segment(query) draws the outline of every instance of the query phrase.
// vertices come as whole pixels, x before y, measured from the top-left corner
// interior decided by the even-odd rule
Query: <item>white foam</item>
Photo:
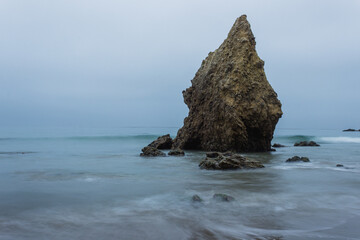
[[[360,143],[360,137],[321,137],[320,140],[324,142],[335,143]]]
[[[87,177],[82,179],[80,179],[86,182],[94,182],[100,180],[98,178],[92,177]]]

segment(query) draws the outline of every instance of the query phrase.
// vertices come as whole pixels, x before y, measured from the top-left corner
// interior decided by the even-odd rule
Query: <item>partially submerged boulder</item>
[[[168,155],[177,156],[184,156],[185,154],[183,150],[179,149],[174,149],[170,151],[169,150]]]
[[[167,155],[163,152],[153,147],[151,147],[147,146],[142,149],[142,153],[139,155],[142,156],[154,157],[159,156],[165,156]]]
[[[261,168],[265,167],[259,162],[254,160],[247,159],[249,158],[244,157],[239,154],[227,152],[226,153],[214,152],[216,153],[211,152],[206,154],[207,156],[201,163],[200,161],[199,167],[203,169],[214,170],[220,170],[241,169],[250,169]]]
[[[287,146],[277,143],[275,143],[271,146],[274,148],[280,148],[285,147]]]
[[[309,158],[305,157],[294,156],[294,157],[287,159],[286,162],[310,162]]]
[[[282,115],[281,106],[276,93],[267,80],[264,71],[264,61],[259,58],[255,49],[256,42],[245,14],[236,20],[226,39],[216,51],[209,53],[192,81],[192,86],[183,92],[184,100],[189,108],[189,115],[185,118],[183,127],[179,130],[174,142],[174,148],[224,152],[229,151],[241,152],[260,151],[270,151],[275,126]]]
[[[358,130],[353,129],[346,129],[342,131],[345,132],[354,132]]]
[[[195,202],[203,202],[203,199],[199,196],[196,194],[192,196],[192,201]]]
[[[173,141],[169,134],[167,134],[159,137],[148,145],[149,146],[144,147],[142,150],[143,153],[140,154],[140,156],[163,156],[167,155],[158,149],[171,149],[173,144]]]
[[[170,136],[170,134],[168,134],[159,137],[148,145],[150,147],[152,147],[158,149],[171,149],[173,144],[173,140]]]
[[[313,141],[308,141],[310,142],[306,141],[300,141],[302,142],[298,142],[293,145],[296,146],[320,146],[320,145]]]

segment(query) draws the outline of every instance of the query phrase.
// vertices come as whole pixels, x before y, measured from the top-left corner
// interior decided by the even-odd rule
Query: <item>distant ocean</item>
[[[339,130],[321,130],[277,129],[273,142],[288,146],[271,153],[248,153],[244,155],[260,161],[265,165],[264,169],[237,171],[214,171],[200,170],[197,165],[204,157],[204,151],[186,151],[186,157],[167,157],[145,158],[138,156],[142,148],[161,135],[169,133],[174,137],[178,128],[104,128],[80,129],[48,128],[15,129],[0,129],[0,239],[88,239],[172,239],[291,239],[295,240],[312,239],[360,239],[360,132],[343,132]],[[235,197],[234,202],[216,202],[211,199],[214,193],[224,193]],[[309,157],[311,163],[285,163],[286,159],[296,155]],[[321,147],[292,147],[296,141],[315,140]],[[195,204],[190,199],[195,193],[205,201]],[[335,167],[342,163],[345,167]]]

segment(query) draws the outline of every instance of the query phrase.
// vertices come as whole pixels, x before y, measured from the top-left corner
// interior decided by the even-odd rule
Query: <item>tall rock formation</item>
[[[255,48],[256,42],[245,15],[241,15],[235,22],[226,39],[215,52],[210,52],[193,79],[191,87],[183,91],[184,100],[189,108],[189,114],[184,121],[184,125],[178,132],[173,148],[206,150],[211,151],[235,151],[239,152],[260,151],[267,151],[271,149],[271,142],[274,130],[279,118],[282,116],[281,105],[276,93],[267,80],[264,71],[264,63],[257,54]]]

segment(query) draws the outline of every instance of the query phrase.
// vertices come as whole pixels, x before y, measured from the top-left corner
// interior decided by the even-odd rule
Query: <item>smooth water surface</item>
[[[160,135],[168,133],[174,136],[178,128],[121,128],[117,129],[2,129],[0,135],[0,239],[182,239],[360,239],[360,132],[346,133],[336,130],[277,130],[274,142],[289,146],[270,153],[244,154],[265,164],[265,169],[238,171],[214,171],[200,170],[197,165],[205,157],[203,152],[187,151],[185,157],[165,157],[145,158],[139,156],[141,148]],[[226,193],[236,198],[234,202],[218,202],[211,199],[214,193]],[[321,147],[293,147],[294,142],[301,140],[316,140]],[[285,163],[286,159],[296,155],[310,157],[310,163]],[[201,203],[192,203],[191,198],[195,193],[205,200]],[[342,163],[345,167],[335,167]]]

